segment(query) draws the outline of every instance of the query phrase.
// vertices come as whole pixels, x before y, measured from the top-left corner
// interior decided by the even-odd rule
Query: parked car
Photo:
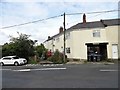
[[[6,65],[16,65],[14,66],[22,65],[27,63],[27,60],[24,58],[20,58],[16,56],[4,56],[6,57],[2,57],[0,60],[0,64],[1,66]]]

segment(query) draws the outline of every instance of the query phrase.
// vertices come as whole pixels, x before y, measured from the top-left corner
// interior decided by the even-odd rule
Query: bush
[[[30,60],[29,59],[28,64],[37,64],[38,62],[34,60]]]
[[[61,53],[57,50],[56,50],[53,56],[47,58],[47,60],[53,62],[55,64],[67,63],[64,61],[64,57],[62,53]]]
[[[29,57],[28,64],[37,64],[38,62],[39,61],[35,61],[34,58],[35,57]]]
[[[84,61],[85,65],[88,61],[86,60]]]

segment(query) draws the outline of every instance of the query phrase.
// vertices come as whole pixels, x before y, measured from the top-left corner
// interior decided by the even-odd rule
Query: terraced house
[[[79,23],[67,29],[65,33],[66,41],[66,51],[65,51],[68,58],[71,59],[87,60],[91,60],[95,57],[91,57],[93,54],[93,56],[97,56],[96,58],[100,60],[115,59],[116,59],[120,58],[120,55],[118,54],[120,49],[120,45],[118,41],[118,33],[120,33],[120,29],[119,31],[120,25],[120,19],[115,19],[103,20],[90,22],[86,22],[86,15],[83,15],[83,22],[81,23]],[[63,52],[64,48],[64,35],[63,28],[61,27],[58,34],[51,37],[49,36],[47,40],[44,43],[45,47],[53,52],[57,49],[61,52]]]

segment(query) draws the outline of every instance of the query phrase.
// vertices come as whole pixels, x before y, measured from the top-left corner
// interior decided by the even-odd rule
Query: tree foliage
[[[45,45],[41,44],[37,46],[36,45],[36,49],[35,47],[37,53],[39,57],[43,57],[41,56],[48,50],[43,46]]]
[[[7,44],[9,43],[5,43],[2,47],[2,56],[13,55],[15,55],[15,48],[16,48],[15,44],[11,42],[12,43]]]
[[[8,43],[5,43],[2,47],[2,56],[12,55],[16,55],[20,57],[22,57],[28,59],[29,57],[34,55],[34,47],[35,41],[34,41],[28,38],[31,36],[24,34],[19,34],[19,37],[11,37],[10,40],[12,42]]]

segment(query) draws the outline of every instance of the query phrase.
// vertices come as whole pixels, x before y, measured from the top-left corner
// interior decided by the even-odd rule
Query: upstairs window
[[[93,33],[93,37],[100,37],[100,30],[94,30]]]
[[[59,42],[60,39],[58,38],[60,37],[56,38],[56,42]]]
[[[70,47],[67,47],[66,49],[66,53],[70,53]]]
[[[69,39],[70,39],[70,32],[67,32],[65,36],[66,40]]]

